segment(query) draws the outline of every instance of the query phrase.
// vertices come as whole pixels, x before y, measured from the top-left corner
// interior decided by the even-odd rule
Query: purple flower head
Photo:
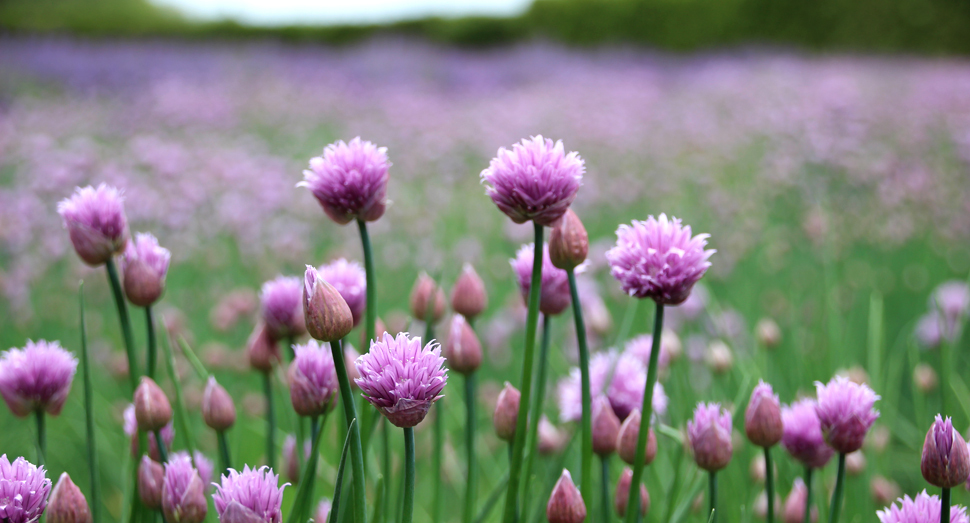
[[[353,318],[353,325],[358,326],[366,310],[366,273],[358,262],[340,258],[320,267],[318,273],[320,277],[334,287],[345,300],[351,311]]]
[[[968,451],[967,444],[958,431],[953,430],[951,418],[947,417],[945,421],[941,416],[937,415],[925,438],[921,458],[921,472],[923,476],[930,484],[944,488],[952,488],[960,484],[965,483],[970,475],[970,455]]]
[[[126,408],[123,414],[123,429],[125,433],[131,440],[131,445],[132,455],[137,458],[139,454],[138,443],[138,426],[135,412],[135,408],[133,404],[129,404]],[[160,430],[160,434],[164,443],[166,448],[170,449],[174,440],[174,433],[173,422],[170,422]],[[149,454],[151,458],[156,461],[162,461],[158,447],[156,438],[154,433],[148,433]]]
[[[120,191],[115,188],[102,184],[96,189],[90,186],[76,189],[72,196],[58,203],[57,209],[63,220],[64,225],[68,230],[71,241],[79,257],[88,265],[99,266],[110,260],[113,255],[124,251],[129,235],[127,221],[124,213],[123,198]]]
[[[247,464],[241,472],[229,468],[229,475],[221,476],[221,484],[216,484],[216,492],[213,496],[214,505],[221,523],[281,523],[282,517],[281,507],[284,488],[290,484],[279,485],[279,476],[266,466],[259,469],[250,469]]]
[[[214,466],[213,462],[198,450],[195,450],[192,455],[192,462],[204,486],[208,489],[213,478]],[[188,452],[183,450],[174,452],[169,455],[171,460],[174,455],[180,458],[189,458]]]
[[[272,337],[277,340],[302,335],[306,330],[304,318],[303,303],[303,288],[302,283],[298,277],[289,277],[279,276],[274,279],[266,282],[262,285],[260,296],[262,318]]]
[[[310,160],[308,170],[304,170],[304,181],[297,186],[308,188],[321,205],[325,213],[335,222],[342,225],[357,219],[374,222],[383,215],[387,204],[386,193],[390,163],[386,153],[386,147],[379,147],[368,141],[362,141],[359,136],[347,143],[338,141],[325,147],[322,157],[315,157]]]
[[[124,288],[126,296],[135,305],[145,307],[153,304],[161,295],[164,289],[164,284],[171,256],[169,251],[159,245],[157,239],[149,233],[137,233],[133,242],[129,242],[128,246],[121,261],[122,268],[124,275]]]
[[[204,520],[208,508],[204,492],[205,488],[200,476],[194,467],[192,460],[186,452],[172,455],[165,465],[161,502],[166,521],[177,523],[200,523]]]
[[[632,355],[624,353],[617,361],[610,384],[607,390],[607,396],[615,413],[620,420],[626,419],[634,409],[638,409],[642,407],[647,378],[647,369],[640,359]],[[653,416],[658,417],[663,416],[666,412],[668,400],[662,385],[658,381],[654,386],[652,401]]]
[[[641,361],[643,365],[648,365],[652,350],[652,346],[653,338],[652,334],[644,334],[628,340],[624,348],[624,354],[629,354]],[[669,366],[671,355],[665,339],[669,336],[661,336],[661,341],[660,352],[658,356],[658,369],[663,370]]]
[[[783,438],[784,428],[778,396],[773,391],[772,387],[764,381],[760,381],[753,391],[745,414],[744,426],[746,434],[751,442],[759,446],[767,448],[776,444]]]
[[[38,520],[46,507],[51,488],[51,480],[46,477],[46,472],[42,466],[38,467],[26,461],[23,457],[18,457],[12,464],[4,453],[0,458],[0,521],[7,523],[32,523]]]
[[[688,441],[698,466],[709,471],[716,471],[725,467],[731,459],[733,449],[731,437],[732,429],[732,419],[730,413],[722,409],[718,403],[699,403],[695,409],[693,419],[687,422]]]
[[[788,453],[808,467],[817,468],[824,467],[834,453],[833,449],[825,443],[816,409],[816,400],[809,398],[804,398],[793,403],[789,406],[782,407],[783,435],[781,443]]]
[[[561,140],[556,142],[538,135],[513,145],[512,150],[500,148],[496,157],[491,160],[488,168],[481,172],[481,180],[486,186],[486,193],[500,209],[516,223],[522,223],[531,220],[540,225],[551,226],[564,214],[575,198],[580,186],[585,169],[583,161],[575,151],[566,154]]]
[[[58,341],[49,342],[41,339],[36,342],[28,340],[24,348],[12,348],[0,355],[0,393],[10,409],[15,415],[23,417],[41,409],[52,415],[58,415],[61,411],[69,393],[78,362],[72,354],[61,347]]]
[[[560,380],[557,386],[557,396],[560,413],[560,421],[566,423],[580,420],[582,416],[581,385],[581,370],[577,367],[570,368],[570,374]],[[599,352],[592,355],[589,366],[590,378],[590,389],[593,397],[604,393],[613,369],[616,358],[616,352]]]
[[[879,415],[878,411],[873,410],[873,404],[880,398],[868,385],[855,383],[842,376],[836,376],[828,384],[816,383],[818,401],[815,408],[826,443],[839,453],[849,453],[861,448],[866,434]]]
[[[354,362],[360,376],[355,380],[367,400],[372,404],[396,426],[404,428],[413,427],[422,421],[433,403],[438,400],[447,380],[447,371],[444,367],[445,359],[440,356],[440,345],[432,340],[422,348],[421,337],[412,338],[406,333],[401,333],[394,337],[385,332],[382,341],[372,342],[369,352],[362,355]]]
[[[568,275],[566,271],[555,267],[549,257],[548,245],[543,245],[543,254],[539,309],[543,314],[554,315],[562,313],[571,304],[571,296],[568,281]],[[528,304],[534,259],[534,243],[521,246],[516,257],[510,263],[516,275],[520,290],[524,300]],[[575,270],[581,273],[581,266]]]
[[[691,237],[691,226],[683,226],[679,219],[660,214],[659,220],[651,216],[645,221],[633,221],[631,225],[621,225],[616,232],[618,239],[617,244],[606,253],[613,277],[619,281],[623,290],[631,296],[639,298],[650,298],[660,304],[675,305],[683,303],[688,297],[694,284],[703,276],[711,264],[708,260],[715,250],[704,250],[709,234],[701,234]]]
[[[134,241],[130,243],[124,253],[122,260],[122,269],[127,270],[133,262],[140,261],[149,267],[160,279],[164,279],[170,264],[171,252],[167,249],[160,246],[156,237],[149,233],[136,233]]]
[[[319,344],[316,340],[310,340],[305,345],[294,345],[295,357],[289,368],[289,380],[291,401],[297,413],[302,416],[314,416],[326,413],[330,409],[338,390],[338,383],[335,365],[330,348]]]
[[[941,505],[940,497],[933,495],[928,495],[924,490],[913,499],[907,495],[885,508],[876,512],[881,523],[936,523],[940,521]],[[950,517],[950,523],[970,523],[970,518],[966,513],[966,508],[955,505],[951,508]]]

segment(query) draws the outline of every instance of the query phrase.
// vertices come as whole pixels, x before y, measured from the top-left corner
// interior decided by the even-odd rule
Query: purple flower
[[[624,348],[624,354],[629,354],[635,357],[645,365],[648,365],[652,350],[652,346],[653,338],[652,334],[644,334],[628,340]],[[658,356],[658,369],[662,370],[668,367],[671,359],[667,336],[661,335],[660,352]]]
[[[335,222],[342,225],[357,219],[368,221],[375,221],[383,215],[386,207],[386,190],[388,179],[388,170],[391,165],[386,154],[386,147],[379,147],[368,141],[362,141],[359,136],[347,143],[338,141],[325,147],[322,157],[315,157],[310,160],[308,170],[304,170],[304,181],[299,183],[298,187],[307,187],[318,201],[327,215]]]
[[[315,523],[327,523],[332,506],[332,504],[330,500],[326,498],[322,498],[319,502],[316,508],[314,519]]]
[[[951,488],[966,482],[970,473],[970,456],[967,444],[958,431],[953,430],[951,418],[943,418],[938,414],[935,419],[925,438],[921,458],[921,471],[923,476],[930,484],[944,488]]]
[[[207,488],[211,483],[214,466],[212,461],[199,451],[195,450],[192,455],[192,461],[198,473],[203,485]],[[189,455],[187,451],[177,451],[170,454],[170,461],[173,456],[188,458]]]
[[[873,409],[874,402],[880,398],[868,385],[855,383],[842,376],[836,376],[828,384],[816,383],[818,401],[815,407],[826,443],[839,453],[850,453],[861,448],[865,436],[871,426],[879,416],[879,412]]]
[[[562,313],[571,304],[571,296],[568,281],[568,273],[564,270],[555,267],[550,260],[548,246],[543,244],[543,254],[539,309],[543,314],[554,315]],[[527,306],[528,304],[534,259],[534,243],[521,246],[516,257],[510,263],[516,275],[520,291]],[[581,272],[581,267],[576,269]]]
[[[124,288],[126,296],[135,305],[145,307],[153,304],[161,295],[164,289],[164,283],[171,257],[170,252],[159,245],[157,239],[149,233],[137,233],[133,242],[129,243],[121,262],[124,278]]]
[[[162,488],[162,510],[167,521],[178,523],[200,523],[204,520],[208,508],[204,492],[204,485],[197,471],[193,466],[192,460],[187,453],[173,454],[165,465],[165,470]]]
[[[897,502],[876,513],[881,523],[936,523],[940,522],[941,503],[940,498],[935,495],[928,495],[925,490],[912,499],[907,495],[902,498],[897,499]],[[970,518],[966,513],[966,508],[955,505],[951,507],[950,518],[950,523],[970,523]]]
[[[46,477],[46,472],[42,466],[38,467],[26,461],[23,457],[18,457],[12,464],[4,453],[0,458],[0,521],[7,523],[32,523],[38,520],[46,507],[51,488],[51,480]]]
[[[756,445],[767,448],[776,444],[783,438],[784,428],[778,396],[773,391],[772,387],[763,381],[759,381],[752,393],[745,414],[744,428],[749,440]]]
[[[310,340],[305,345],[294,345],[295,357],[288,370],[291,401],[296,412],[302,416],[314,416],[323,414],[329,410],[338,391],[338,383],[335,365],[330,348],[321,346],[316,340]]]
[[[279,276],[274,279],[264,283],[260,293],[261,311],[263,320],[272,337],[277,340],[299,336],[306,331],[302,301],[303,297],[303,287],[298,277],[289,277]]]
[[[635,356],[624,353],[617,361],[610,384],[607,390],[607,396],[615,413],[620,420],[626,419],[634,409],[642,409],[647,377],[647,367]],[[663,416],[666,412],[668,400],[663,387],[660,383],[656,381],[652,398],[652,405],[653,415],[657,417]]]
[[[486,184],[486,193],[500,209],[516,223],[522,223],[531,220],[540,225],[551,226],[562,216],[576,197],[585,170],[583,161],[576,152],[565,153],[562,141],[555,142],[538,135],[513,145],[511,151],[502,147],[491,161],[488,168],[481,172],[481,181]]]
[[[221,476],[221,484],[216,484],[216,492],[213,496],[214,505],[221,523],[281,523],[282,518],[281,507],[284,488],[290,484],[279,485],[279,476],[266,466],[259,469],[250,469],[247,464],[241,472],[229,468],[229,475]]]
[[[650,298],[660,304],[675,305],[683,303],[688,297],[694,284],[703,276],[711,264],[707,259],[716,251],[704,250],[709,234],[701,234],[691,237],[691,226],[682,226],[681,220],[672,217],[669,221],[665,214],[660,214],[659,219],[650,216],[647,221],[633,221],[631,226],[621,224],[616,232],[618,239],[616,246],[606,253],[613,277],[619,281],[624,291],[637,298]]]
[[[24,417],[35,411],[45,411],[52,415],[58,415],[61,411],[69,393],[78,362],[72,354],[61,347],[58,341],[49,342],[41,339],[36,342],[28,340],[24,348],[12,348],[0,355],[0,393],[10,409],[15,415]]]
[[[560,422],[566,422],[580,421],[582,415],[581,386],[581,370],[577,367],[570,368],[570,374],[560,380],[557,386],[558,403],[560,412]],[[616,356],[616,352],[598,352],[591,355],[589,366],[591,395],[595,397],[604,393],[612,372]]]
[[[413,427],[422,421],[433,403],[442,397],[440,393],[446,385],[447,372],[444,368],[445,359],[440,356],[440,345],[432,340],[422,348],[421,337],[410,338],[407,333],[401,333],[394,337],[385,332],[382,341],[373,342],[369,352],[362,355],[354,362],[360,376],[355,380],[367,400],[372,404],[395,425],[402,428]]]
[[[938,332],[945,333],[945,338],[954,341],[970,308],[970,287],[963,281],[949,281],[941,284],[936,288],[930,298],[930,307],[932,311],[936,312],[939,323]]]
[[[953,333],[948,331],[944,332],[943,330],[946,326],[939,312],[935,310],[931,310],[919,318],[914,329],[914,334],[920,345],[927,349],[933,349],[938,347],[943,338],[950,340],[954,339]]]
[[[829,461],[835,451],[825,443],[816,409],[816,400],[809,398],[804,398],[782,408],[783,434],[781,444],[788,453],[808,467],[821,468]]]
[[[693,452],[696,463],[702,468],[709,471],[716,471],[722,469],[729,463],[733,450],[731,437],[732,429],[732,419],[730,413],[722,409],[718,403],[699,403],[695,409],[693,419],[687,422],[687,432],[689,444]]]
[[[115,188],[102,184],[96,189],[90,186],[76,189],[72,196],[58,203],[57,209],[63,220],[64,225],[68,230],[71,241],[79,257],[88,265],[97,266],[104,264],[115,254],[123,252],[129,237],[127,221],[125,217],[121,192]]]
[[[123,414],[123,429],[125,433],[131,440],[131,451],[133,456],[137,458],[139,453],[138,446],[138,426],[135,412],[135,408],[133,404],[129,404],[126,408]],[[166,448],[170,449],[174,440],[174,431],[173,424],[171,421],[159,431]],[[152,459],[160,462],[161,458],[156,439],[154,433],[148,433],[149,454]]]
[[[358,262],[340,258],[320,267],[318,273],[320,277],[334,287],[344,299],[351,310],[354,327],[359,324],[366,310],[366,273]]]

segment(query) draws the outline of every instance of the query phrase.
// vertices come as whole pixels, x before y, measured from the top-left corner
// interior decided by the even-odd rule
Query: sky
[[[385,22],[433,16],[451,17],[471,15],[511,16],[525,11],[532,0],[150,0],[158,5],[173,7],[193,18],[203,20],[231,18],[243,23],[258,25],[319,24],[357,24]]]

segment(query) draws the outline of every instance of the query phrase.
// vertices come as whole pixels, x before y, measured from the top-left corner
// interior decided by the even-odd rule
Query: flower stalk
[[[843,452],[839,454],[837,478],[830,508],[830,512],[829,523],[838,523],[842,505],[845,477],[845,469],[846,453]]]
[[[342,401],[349,431],[351,462],[353,477],[353,489],[354,505],[353,510],[355,521],[361,523],[365,521],[365,494],[363,454],[355,404],[344,360],[342,345],[342,341],[337,341],[330,344],[340,388],[339,395]]]
[[[43,409],[36,409],[35,414],[37,431],[38,451],[38,464],[43,466],[46,462],[46,439],[45,416]]]
[[[404,428],[405,446],[405,468],[404,497],[402,519],[402,523],[412,523],[414,500],[415,476],[415,468],[414,435],[412,427]]]
[[[538,432],[539,422],[542,416],[542,405],[544,400],[546,385],[550,327],[550,316],[542,313],[542,331],[537,373],[535,380],[535,394],[530,408],[529,419],[533,421],[529,428],[528,441],[529,447],[526,459],[526,465],[523,476],[525,482],[522,489],[523,505],[523,513],[527,514],[530,500],[530,487],[532,483],[531,479],[539,442]]]
[[[80,330],[81,336],[81,356],[83,368],[83,376],[87,451],[88,463],[91,485],[91,500],[90,507],[93,523],[100,523],[100,489],[99,472],[97,456],[93,414],[93,396],[89,362],[88,358],[83,285],[83,280],[79,285]]]
[[[717,523],[717,482],[716,471],[709,471],[709,523]]]
[[[151,378],[155,379],[157,343],[155,329],[152,307],[150,305],[145,307],[146,323],[147,345],[146,375]]]
[[[767,506],[767,515],[766,519],[767,523],[773,523],[774,515],[774,499],[773,476],[772,464],[770,452],[770,447],[764,447],[764,455],[766,470],[766,484]]]
[[[586,506],[592,507],[590,496],[592,492],[592,438],[591,389],[589,365],[589,352],[584,319],[575,276],[575,270],[567,270],[576,332],[578,341],[579,353],[579,365],[581,376],[582,402],[582,416],[581,421],[582,429],[581,466],[580,487]]]
[[[812,504],[812,482],[813,468],[807,465],[805,472],[805,479],[804,479],[806,490],[806,497],[805,512],[803,520],[803,523],[810,523],[811,510]]]
[[[105,264],[109,282],[111,286],[113,295],[116,305],[126,350],[129,378],[133,393],[138,385],[138,378],[140,375],[138,371],[138,364],[134,349],[134,344],[132,331],[126,303],[116,265],[113,259],[108,259]]]

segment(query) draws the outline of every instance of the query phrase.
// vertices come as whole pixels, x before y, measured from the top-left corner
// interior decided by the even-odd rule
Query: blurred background
[[[123,188],[132,231],[152,231],[174,255],[166,293],[157,309],[170,330],[186,337],[236,399],[241,421],[230,435],[236,463],[261,463],[264,425],[258,375],[248,369],[243,348],[258,315],[261,282],[339,257],[362,258],[357,231],[328,221],[307,190],[295,188],[308,161],[332,141],[361,136],[389,149],[391,208],[372,228],[377,259],[379,310],[391,330],[424,331],[409,320],[407,298],[418,271],[429,271],[449,289],[465,261],[472,262],[488,284],[491,307],[477,324],[488,354],[481,375],[482,501],[504,473],[504,448],[491,432],[491,406],[503,380],[518,382],[524,313],[508,261],[532,230],[512,225],[484,194],[478,175],[499,148],[540,132],[584,156],[588,173],[574,207],[591,234],[590,266],[584,279],[598,348],[605,349],[650,329],[652,304],[633,311],[606,269],[604,256],[618,224],[666,212],[711,235],[713,267],[703,281],[701,312],[671,322],[686,354],[664,382],[672,402],[664,424],[679,430],[699,399],[720,401],[742,412],[752,386],[764,377],[787,404],[839,370],[869,382],[883,397],[873,442],[847,488],[846,522],[869,521],[888,500],[926,488],[918,470],[921,440],[940,404],[940,391],[924,370],[939,369],[939,333],[926,332],[932,292],[942,282],[968,279],[970,257],[970,3],[962,0],[588,0],[363,1],[0,0],[0,348],[23,346],[27,338],[57,339],[77,351],[77,287],[83,278],[97,387],[98,425],[106,507],[118,518],[125,498],[127,442],[120,423],[128,392],[121,339],[105,275],[84,266],[73,253],[55,206],[78,186],[105,182]],[[707,515],[690,510],[703,482],[674,438],[662,437],[657,465],[648,470],[652,522],[705,521]],[[61,417],[50,421],[50,471],[68,471],[87,493],[82,394],[79,380]],[[739,442],[722,486],[726,522],[756,521],[759,486],[754,448]],[[569,320],[556,318],[546,413],[557,421],[554,383],[575,363],[575,338]],[[460,383],[450,387],[446,488],[457,497],[462,491]],[[33,425],[0,408],[0,453],[33,456]],[[970,391],[960,373],[969,367],[958,335],[949,412],[962,432],[970,425]],[[328,494],[339,453],[336,423],[330,423],[318,495]],[[579,461],[573,449],[542,461],[543,482]],[[801,469],[776,450],[782,496]],[[184,385],[190,410],[197,409],[203,384],[184,366]],[[762,319],[776,323],[782,337],[770,352],[757,338]],[[193,439],[213,458],[216,438],[193,418]],[[432,489],[418,478],[418,519],[430,502]],[[143,318],[133,314],[138,345],[144,346]],[[418,432],[419,465],[430,442]],[[832,485],[834,465],[817,481]]]

